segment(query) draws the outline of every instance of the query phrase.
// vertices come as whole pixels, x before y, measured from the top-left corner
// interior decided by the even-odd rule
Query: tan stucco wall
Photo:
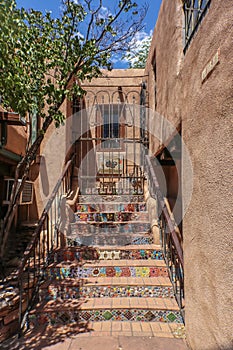
[[[9,151],[10,151],[19,155],[24,155],[26,147],[28,134],[26,126],[8,126],[7,129],[7,143],[5,147],[4,148]]]
[[[178,89],[180,89],[180,82],[179,73],[183,57],[182,50],[182,10],[181,1],[176,0],[172,1],[168,0],[162,2],[159,15],[152,40],[151,48],[149,54],[146,66],[145,74],[148,78],[149,107],[153,110],[155,110],[155,89],[156,91],[156,110],[160,115],[164,117],[176,127],[178,127],[181,119],[180,110],[181,107],[174,92],[178,93]],[[163,139],[162,131],[157,131],[160,136],[160,141],[152,135],[150,135],[150,142],[151,150],[157,151],[158,147],[161,146]],[[154,56],[156,57],[156,83],[153,70],[152,63]],[[158,128],[161,129],[162,125]]]
[[[102,75],[98,78],[94,79],[90,82],[86,81],[82,84],[82,88],[88,93],[85,98],[86,106],[87,108],[92,106],[94,99],[95,95],[97,99],[94,102],[103,103],[119,103],[127,102],[131,104],[133,103],[133,100],[137,105],[140,102],[139,97],[142,82],[147,80],[145,79],[147,78],[144,74],[144,69],[115,69],[111,71],[102,70]],[[129,98],[126,102],[126,95]],[[120,96],[122,91],[122,97]],[[135,99],[134,101],[133,96]]]
[[[233,86],[232,82],[233,70],[233,47],[232,43],[233,33],[232,25],[233,13],[232,0],[212,0],[209,10],[202,22],[185,56],[182,52],[182,11],[181,0],[164,0],[155,30],[149,58],[147,64],[147,71],[149,75],[149,82],[150,95],[153,94],[153,74],[151,64],[154,49],[156,49],[157,79],[157,111],[173,122],[176,127],[182,120],[182,136],[190,155],[194,174],[192,199],[183,221],[185,272],[186,326],[188,344],[194,350],[215,350],[220,349],[229,350],[233,348],[232,335],[233,316],[232,311],[232,234],[233,228],[231,223],[232,195],[232,144]],[[220,61],[205,81],[202,82],[201,75],[208,62],[213,58],[218,49],[220,49]],[[186,159],[183,157],[183,195],[185,200],[185,190],[189,180],[186,167]],[[156,152],[159,144],[153,143],[151,151]],[[150,105],[153,109],[153,99],[150,99]]]
[[[35,196],[34,198],[35,204],[34,208],[31,208],[31,215],[32,219],[34,219],[41,216],[47,200],[49,199],[49,195],[52,191],[56,184],[58,179],[62,172],[65,161],[65,152],[63,152],[66,146],[66,142],[65,137],[62,137],[60,142],[59,136],[56,141],[56,135],[59,135],[60,130],[66,127],[56,128],[53,122],[49,127],[42,142],[40,146],[38,156],[33,163],[30,170],[30,177],[34,182]],[[65,101],[61,107],[62,113],[66,116],[67,109],[67,105],[68,101]],[[49,157],[45,157],[49,152]]]

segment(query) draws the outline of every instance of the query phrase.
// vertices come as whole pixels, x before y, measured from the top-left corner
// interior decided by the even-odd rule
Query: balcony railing
[[[164,257],[166,263],[168,268],[169,274],[173,287],[176,299],[178,303],[182,317],[184,318],[184,269],[183,250],[182,245],[181,238],[177,232],[178,231],[177,226],[172,216],[167,203],[164,197],[161,192],[154,168],[150,157],[147,154],[145,157],[145,170],[148,180],[150,195],[153,198],[157,201],[159,217],[158,218],[158,224],[160,231],[160,239],[163,251]]]

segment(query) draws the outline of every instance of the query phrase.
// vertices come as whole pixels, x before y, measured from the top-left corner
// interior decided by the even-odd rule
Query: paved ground
[[[179,339],[158,338],[140,337],[135,337],[119,336],[117,337],[104,337],[78,338],[55,345],[49,347],[45,347],[44,350],[133,350],[185,350],[187,349],[184,342]]]
[[[139,336],[131,337],[118,335],[120,336],[96,336],[88,337],[80,336],[69,338],[65,338],[63,341],[57,342],[54,339],[55,344],[46,346],[47,341],[45,340],[39,345],[36,341],[35,345],[31,344],[30,347],[31,350],[133,350],[188,350],[185,343],[182,339],[150,337],[143,337]],[[28,349],[25,343],[23,347],[19,347],[18,349],[24,349],[22,348]],[[48,339],[48,343],[49,343],[51,339]]]
[[[140,322],[133,322],[129,323],[123,322],[100,322],[96,323],[89,323],[81,328],[76,326],[44,327],[37,328],[31,332],[27,333],[25,337],[20,339],[19,343],[14,348],[12,345],[7,349],[12,350],[97,350],[181,350],[187,350],[184,340],[175,338],[177,336],[182,336],[183,332],[182,327],[175,330],[175,331],[168,327],[168,324],[153,322],[144,323]],[[111,329],[106,329],[107,324],[111,325]],[[126,330],[127,323],[130,328]]]

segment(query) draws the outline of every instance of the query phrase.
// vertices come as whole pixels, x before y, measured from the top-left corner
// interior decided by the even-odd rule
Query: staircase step
[[[53,267],[48,268],[45,272],[45,277],[49,279],[55,279],[62,280],[68,278],[78,278],[101,277],[148,277],[152,278],[157,277],[168,277],[168,271],[166,267],[149,266],[106,266],[100,267],[102,266],[83,267],[77,265],[73,266]]]
[[[136,212],[138,213],[132,212],[103,212],[99,213],[79,212],[80,213],[75,213],[74,217],[76,222],[88,222],[89,224],[100,223],[98,224],[105,223],[109,223],[114,224],[118,223],[145,222],[143,221],[148,222],[149,220],[149,216],[148,212]]]
[[[62,281],[62,285],[67,286],[75,287],[80,286],[82,287],[87,286],[115,286],[135,286],[142,287],[153,286],[172,287],[172,283],[168,277],[156,277],[152,279],[148,278],[136,277],[101,277],[97,279],[95,277],[91,277],[87,280],[73,279],[72,278],[68,279]],[[52,282],[48,280],[43,283],[39,286],[43,289],[47,289],[51,286],[59,287],[61,284],[59,280],[55,280]]]
[[[112,248],[119,245],[119,244],[123,246],[134,245],[134,242],[140,241],[138,242],[148,243],[152,241],[152,237],[151,239],[144,240],[143,237],[148,236],[148,232],[144,233],[140,232],[134,232],[136,233],[130,232],[129,234],[125,233],[121,233],[114,231],[111,227],[107,232],[103,233],[79,233],[75,231],[68,237],[68,241],[70,246],[76,245],[92,247],[90,246],[99,247],[111,246]]]
[[[123,251],[127,249],[128,250],[154,250],[161,251],[161,247],[160,245],[152,244],[144,244],[136,246],[134,245],[129,245],[125,246],[119,245],[113,248],[116,249],[121,250]],[[99,251],[106,250],[112,250],[112,247],[110,246],[107,246],[99,248]]]
[[[132,203],[137,203],[144,202],[144,195],[142,194],[139,195],[135,194],[131,194],[111,195],[99,195],[87,194],[85,195],[80,195],[79,198],[79,202],[82,203],[88,203],[86,204],[93,203],[107,203],[111,202],[116,203],[127,203],[125,202]]]
[[[66,249],[60,249],[55,251],[51,256],[51,262],[73,261],[88,260],[124,260],[128,259],[129,261],[136,260],[163,260],[163,254],[160,247],[154,244],[148,245],[141,245],[136,245],[118,246],[111,247],[113,246],[95,247],[70,247]]]
[[[41,287],[40,296],[40,300],[55,300],[59,298],[63,300],[72,299],[77,299],[85,297],[97,298],[108,297],[146,297],[169,298],[174,298],[173,288],[169,279],[167,278],[154,278],[152,279],[117,277],[111,278],[91,278],[84,282],[76,279],[66,280],[61,283],[57,281],[51,283],[45,282]]]
[[[107,235],[111,234],[138,233],[149,232],[150,230],[150,223],[145,222],[141,222],[137,221],[139,222],[129,222],[131,223],[125,222],[103,222],[97,223],[79,222],[73,223],[70,225],[71,229],[71,234],[70,238],[74,238],[78,235],[83,234],[81,235],[92,234],[107,234]]]
[[[146,211],[146,205],[144,202],[138,203],[131,203],[125,202],[127,203],[123,203],[105,202],[107,203],[101,202],[103,203],[85,203],[87,204],[81,203],[77,203],[76,207],[76,211],[79,212],[89,212],[87,213],[94,212],[107,212],[105,213],[112,212],[142,212]]]
[[[121,233],[121,234],[113,232],[105,233],[91,234],[87,233],[83,234],[83,233],[80,234],[75,232],[71,234],[73,235],[69,235],[69,239],[68,243],[71,247],[73,244],[81,246],[81,245],[86,246],[97,246],[101,247],[108,245],[115,246],[120,244],[123,245],[131,245],[143,243],[148,244],[153,243],[153,237],[150,237],[148,233],[137,233],[137,235],[134,233]]]
[[[182,323],[182,318],[175,300],[170,298],[149,298],[139,297],[130,298],[126,297],[118,298],[109,298],[91,298],[87,300],[84,299],[64,301],[61,300],[49,301],[45,304],[38,304],[36,308],[30,313],[30,321],[35,325],[39,323],[44,324],[48,323],[53,325],[58,324],[65,324],[80,321],[123,321],[164,322],[171,322]]]
[[[163,260],[163,254],[161,250],[160,246],[158,246],[153,244],[147,245],[149,244],[140,244],[136,245],[116,246],[114,248],[110,246],[98,247],[97,249],[99,256],[99,260],[118,260],[116,259],[124,260],[128,259],[129,261],[136,260]]]
[[[149,259],[145,260],[141,259],[130,260],[126,259],[118,260],[110,259],[112,260],[87,260],[81,263],[77,263],[76,261],[68,261],[54,262],[49,265],[49,268],[53,268],[57,267],[58,268],[69,267],[74,268],[79,267],[80,269],[95,268],[101,268],[116,267],[118,270],[118,267],[129,267],[127,268],[136,267],[162,267],[167,268],[165,263],[164,260],[153,260]]]
[[[88,340],[86,337],[80,338],[83,336],[77,338],[77,342],[71,345],[73,346],[77,344],[77,350],[81,345],[87,349],[102,350],[106,348],[116,349],[120,347],[117,345],[121,343],[122,349],[136,348],[138,350],[144,350],[148,349],[155,350],[155,349],[160,350],[162,349],[167,350],[187,350],[184,342],[183,344],[181,339],[174,339],[179,333],[180,337],[184,338],[184,326],[178,323],[152,322],[130,322],[111,321],[107,322],[88,322],[88,329],[91,330],[91,336]],[[88,341],[91,337],[95,337],[90,347]],[[114,343],[114,339],[121,339],[119,343]],[[103,335],[106,334],[113,336],[109,339]],[[113,343],[116,345],[112,347]],[[109,345],[106,347],[106,343]],[[161,344],[165,344],[162,347]]]

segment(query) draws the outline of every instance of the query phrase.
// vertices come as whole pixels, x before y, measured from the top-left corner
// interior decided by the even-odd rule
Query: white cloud
[[[127,54],[123,57],[123,61],[127,63],[129,63],[129,62],[133,65],[134,63],[138,61],[138,53],[143,50],[144,50],[147,45],[149,46],[152,36],[152,29],[149,34],[144,31],[138,32],[131,41],[130,46],[130,51],[126,53]]]
[[[112,56],[111,61],[112,62],[114,66],[119,66],[117,65],[124,66],[126,69],[129,63],[133,64],[132,65],[136,62],[138,58],[137,53],[144,47],[147,42],[149,42],[152,37],[152,30],[148,33],[144,31],[137,32],[134,37],[131,41],[130,46],[131,46],[131,50],[124,55],[116,54]]]
[[[144,31],[138,32],[136,33],[134,37],[131,41],[131,46],[132,48],[136,48],[142,45],[142,43],[144,43],[148,41],[152,36],[152,29],[149,34]]]
[[[101,19],[105,19],[109,17],[111,15],[112,15],[110,11],[107,7],[102,6],[98,14],[98,18]]]

